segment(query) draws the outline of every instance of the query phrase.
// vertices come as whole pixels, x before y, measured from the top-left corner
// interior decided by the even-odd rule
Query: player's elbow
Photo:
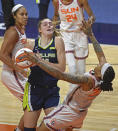
[[[65,68],[64,69],[63,67],[62,72],[65,72]]]
[[[61,71],[64,72],[65,72],[66,68],[66,63],[62,63],[64,64],[61,66]]]
[[[8,55],[4,50],[0,50],[0,60],[4,62],[5,60],[8,56]]]
[[[65,72],[66,67],[64,66],[59,68],[61,69],[60,70],[61,72]]]
[[[66,64],[64,60],[62,63],[61,61],[58,65],[58,67],[61,72],[65,72],[66,66]]]

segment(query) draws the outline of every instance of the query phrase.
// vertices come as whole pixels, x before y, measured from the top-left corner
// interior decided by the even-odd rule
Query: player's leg
[[[24,117],[23,115],[20,119],[19,123],[16,129],[14,130],[17,131],[24,131]],[[13,95],[17,97],[21,102],[22,100],[23,94],[20,93],[16,91],[14,91],[8,88]]]
[[[15,131],[24,131],[24,114],[20,119],[18,126]]]
[[[66,60],[68,65],[69,71],[71,74],[77,74],[77,66],[76,68],[77,64],[76,66],[76,60],[74,56],[74,53],[72,52],[67,52],[66,55]],[[76,84],[70,84],[70,87],[73,88],[77,86]]]
[[[40,128],[36,131],[46,131],[57,130],[58,131],[61,127],[62,126],[56,127],[60,122],[58,122],[58,117],[55,118],[55,115],[56,117],[58,113],[62,110],[63,106],[58,106],[60,107],[57,107],[52,111],[45,117],[44,116],[44,120],[39,127]]]
[[[19,79],[19,75],[17,74],[13,74],[15,73],[9,70],[11,69],[6,69],[3,67],[1,75],[1,79],[2,83],[6,86],[4,87],[7,87],[10,92],[21,101],[23,101],[24,90],[24,86],[27,80],[28,79],[23,78],[25,79],[21,78],[23,79]],[[19,131],[24,131],[24,125],[23,116],[21,117],[18,127],[14,130]]]
[[[74,56],[74,52],[72,51],[66,51],[66,60],[68,65],[69,71],[70,73],[75,74],[76,74],[76,61]]]
[[[37,131],[50,131],[45,125],[43,121],[37,129]]]
[[[82,31],[79,35],[79,33],[75,33],[76,39],[75,37],[76,41],[75,39],[76,44],[75,51],[75,59],[78,61],[76,62],[77,66],[76,65],[77,68],[77,73],[81,75],[84,73],[85,73],[86,69],[86,59],[88,56],[88,42],[87,37],[85,34],[84,35]]]
[[[13,25],[14,25],[14,20],[11,14],[11,11],[14,5],[14,0],[1,0],[2,8],[4,19],[5,24],[6,28],[8,28]]]
[[[65,131],[66,128],[72,127],[73,123],[75,123],[75,120],[76,122],[78,116],[79,116],[77,113],[73,112],[69,106],[65,105],[60,105],[57,107],[52,111],[45,117],[44,118],[44,122],[43,126],[45,124],[46,127],[50,130]]]
[[[47,18],[48,13],[48,9],[50,0],[45,0],[47,1],[43,0],[39,2],[41,3],[38,4],[39,12],[39,20],[41,20],[45,18]]]
[[[55,109],[53,108],[56,108],[59,103],[60,97],[59,93],[60,89],[59,87],[55,87],[53,88],[52,86],[51,88],[47,88],[46,91],[48,92],[46,96],[46,98],[47,98],[49,99],[45,99],[45,101],[43,105],[44,112],[46,116],[52,111]],[[45,126],[46,125],[42,122],[38,128],[38,130],[36,131],[49,131],[49,129]]]
[[[32,94],[31,89],[35,87],[34,86],[33,84],[32,86],[27,82],[25,87],[23,99],[23,103],[24,115],[24,131],[36,131],[37,122],[40,114],[41,112],[41,108],[40,110],[37,104],[39,103],[37,102],[41,103],[38,101],[38,96],[37,94],[36,96],[34,91]]]
[[[41,111],[28,111],[28,110],[27,108],[24,112],[24,131],[30,131],[30,129],[36,130],[37,122]]]
[[[50,102],[52,103],[52,102],[54,102],[54,107],[51,107],[44,110],[45,115],[48,115],[51,111],[54,110],[54,108],[58,105],[59,102],[59,98],[56,98],[54,101],[53,99],[50,99],[51,101],[50,102],[48,101],[48,106]],[[43,121],[41,123],[37,129],[37,131],[49,131],[49,129],[45,125]],[[55,94],[56,95],[56,94]],[[57,100],[56,99],[57,99]],[[57,102],[56,101],[57,101]],[[57,103],[57,104],[56,103]],[[55,105],[56,104],[56,105]]]
[[[45,100],[43,104],[43,107],[45,115],[48,115],[53,109],[54,111],[54,108],[58,106],[60,99],[60,88],[55,86],[54,87],[50,87],[45,90],[46,93],[47,91],[47,95],[45,92],[46,99],[45,97]]]
[[[76,60],[76,64],[77,74],[80,74],[81,75],[85,73],[86,69],[86,59],[83,57],[75,57],[77,61]],[[82,53],[83,48],[82,51],[81,49],[78,51],[79,55],[80,54],[80,50],[81,50]]]
[[[61,32],[62,37],[64,42],[65,47],[66,59],[66,63],[68,64],[69,72],[71,72],[73,74],[77,73],[76,72],[76,61],[74,55],[74,50],[75,46],[72,40],[73,34],[74,33]]]

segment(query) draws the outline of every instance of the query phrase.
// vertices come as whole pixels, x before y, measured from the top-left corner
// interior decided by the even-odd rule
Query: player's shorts
[[[22,75],[14,71],[6,69],[3,69],[1,75],[1,80],[2,82],[8,89],[12,94],[22,101],[23,101],[24,89],[27,79],[28,78],[26,78]]]
[[[44,118],[44,122],[47,128],[51,129],[49,130],[59,131],[59,129],[71,128],[75,128],[80,129],[82,127],[83,123],[83,121],[87,113],[87,110],[80,111],[76,112],[69,107],[70,106],[65,105],[61,105],[57,107],[52,111],[45,117]]]
[[[75,57],[77,57],[81,59],[83,58],[83,59],[87,57],[88,55],[88,51],[89,53],[88,48],[88,40],[86,35],[82,32],[61,32],[62,37],[64,41],[65,47],[65,52],[68,53],[72,52],[72,50],[75,55]]]
[[[57,106],[59,103],[60,96],[59,93],[60,88],[56,86],[50,87],[46,86],[48,87],[40,87],[36,85],[29,85],[31,84],[27,82],[27,83],[25,87],[24,95],[23,100],[23,107],[24,111],[26,108],[30,111],[34,111],[42,109],[42,108],[45,109]]]

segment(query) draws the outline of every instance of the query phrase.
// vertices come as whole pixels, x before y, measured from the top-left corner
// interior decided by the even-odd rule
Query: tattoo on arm
[[[73,83],[74,84],[80,84],[87,83],[88,82],[88,78],[86,76],[82,76],[72,75],[69,73],[65,73],[61,71],[55,67],[53,67],[47,64],[41,60],[40,61],[39,60],[37,64],[45,71],[54,77],[58,79]]]
[[[91,36],[90,37],[91,42],[92,41],[94,49],[96,53],[103,53],[103,51],[101,47],[98,42],[93,35]]]
[[[74,84],[83,84],[88,82],[88,78],[86,76],[80,75],[72,75],[69,73],[65,73],[64,76],[64,80],[70,82]]]
[[[89,36],[90,39],[93,44],[93,46],[97,56],[100,63],[104,61],[105,63],[106,59],[104,53],[100,45],[93,34]]]

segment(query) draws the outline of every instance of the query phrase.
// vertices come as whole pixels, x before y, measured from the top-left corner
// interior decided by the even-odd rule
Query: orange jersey
[[[80,7],[77,1],[78,0],[73,0],[72,3],[68,4],[69,5],[64,5],[62,1],[60,0],[59,1],[59,10],[58,10],[61,22],[60,27],[62,28],[60,29],[68,30],[75,29],[79,26],[76,24],[80,24],[84,18],[83,15],[83,8]]]
[[[94,75],[89,72],[84,74],[84,75],[91,77],[92,77],[92,78],[94,81],[94,88],[93,88],[89,91],[83,91],[81,87],[80,88],[76,87],[71,90],[68,94],[66,100],[65,98],[65,103],[70,107],[76,110],[81,110],[85,109],[84,110],[88,108],[91,104],[92,102],[96,97],[97,96],[101,93],[101,89],[98,87],[100,83],[100,82],[97,81]]]

